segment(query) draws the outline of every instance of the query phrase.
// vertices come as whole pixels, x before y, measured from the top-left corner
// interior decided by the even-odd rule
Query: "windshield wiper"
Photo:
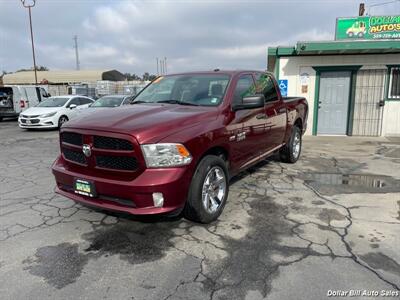
[[[175,100],[170,99],[172,100],[165,100],[157,101],[157,103],[164,103],[173,104],[186,105],[195,106],[199,106],[198,104],[187,102]]]
[[[136,100],[138,101],[134,101],[129,104],[134,104],[147,103],[151,103],[151,102],[140,100]]]

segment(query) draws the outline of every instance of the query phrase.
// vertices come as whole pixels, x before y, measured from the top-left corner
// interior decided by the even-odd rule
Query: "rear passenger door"
[[[279,95],[276,84],[273,78],[270,74],[260,72],[255,74],[256,76],[256,80],[257,92],[264,94],[265,100],[265,109],[266,119],[265,126],[266,124],[265,131],[266,135],[264,141],[265,145],[264,148],[264,152],[270,151],[280,146],[283,142],[285,134],[286,129],[287,117],[286,107]]]

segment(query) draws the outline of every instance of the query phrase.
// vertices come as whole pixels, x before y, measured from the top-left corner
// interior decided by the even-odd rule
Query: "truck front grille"
[[[133,146],[131,142],[127,140],[116,138],[103,136],[99,136],[95,135],[94,137],[93,135],[93,143],[94,147],[99,149],[118,150],[131,151],[133,150]]]
[[[97,155],[96,158],[96,164],[98,167],[117,170],[134,171],[137,169],[137,160],[135,157],[121,156],[103,156]]]
[[[86,160],[84,154],[81,152],[76,151],[66,148],[64,148],[63,147],[62,152],[64,156],[67,160],[81,164],[86,165]]]
[[[63,142],[79,146],[83,144],[83,137],[81,134],[70,132],[63,132],[61,136],[61,138],[62,142]]]
[[[86,166],[88,170],[98,168],[103,170],[107,170],[115,172],[122,171],[132,172],[132,177],[136,171],[140,169],[139,163],[135,153],[133,141],[126,139],[113,136],[113,137],[88,134],[82,134],[78,132],[62,131],[60,136],[61,142],[61,148],[65,159],[70,163],[75,163]],[[84,155],[82,147],[85,143],[91,146],[91,154],[87,157]]]

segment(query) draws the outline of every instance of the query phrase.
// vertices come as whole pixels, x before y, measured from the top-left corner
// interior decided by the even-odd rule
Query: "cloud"
[[[142,74],[146,71],[156,73],[156,58],[168,57],[168,70],[172,72],[191,70],[222,68],[244,68],[265,69],[267,46],[294,45],[297,41],[308,40],[333,40],[336,17],[354,15],[358,4],[357,0],[313,1],[309,0],[261,1],[241,1],[231,0],[201,1],[197,0],[185,1],[178,0],[170,1],[165,0],[149,1],[112,0],[92,1],[40,0],[32,11],[35,39],[37,50],[37,63],[53,69],[73,69],[75,65],[75,55],[72,38],[76,34],[79,38],[79,49],[81,68],[86,69],[114,68],[121,71]],[[27,12],[18,1],[0,0],[0,70],[4,69],[8,71],[29,67],[32,63]],[[378,8],[381,14],[389,14],[393,8],[383,6]]]

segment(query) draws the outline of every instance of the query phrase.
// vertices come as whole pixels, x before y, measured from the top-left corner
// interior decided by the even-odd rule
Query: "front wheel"
[[[61,127],[64,123],[68,121],[68,117],[66,116],[61,116],[59,119],[58,124],[58,128],[62,128]]]
[[[280,151],[280,158],[282,162],[291,163],[295,163],[298,159],[300,156],[302,144],[302,136],[300,128],[296,126],[295,125],[292,129],[291,135],[287,144],[282,147]]]
[[[229,189],[228,171],[224,160],[218,156],[208,155],[203,158],[197,167],[192,180],[187,201],[183,212],[186,219],[202,223],[210,223],[216,220],[222,212],[227,200]]]

